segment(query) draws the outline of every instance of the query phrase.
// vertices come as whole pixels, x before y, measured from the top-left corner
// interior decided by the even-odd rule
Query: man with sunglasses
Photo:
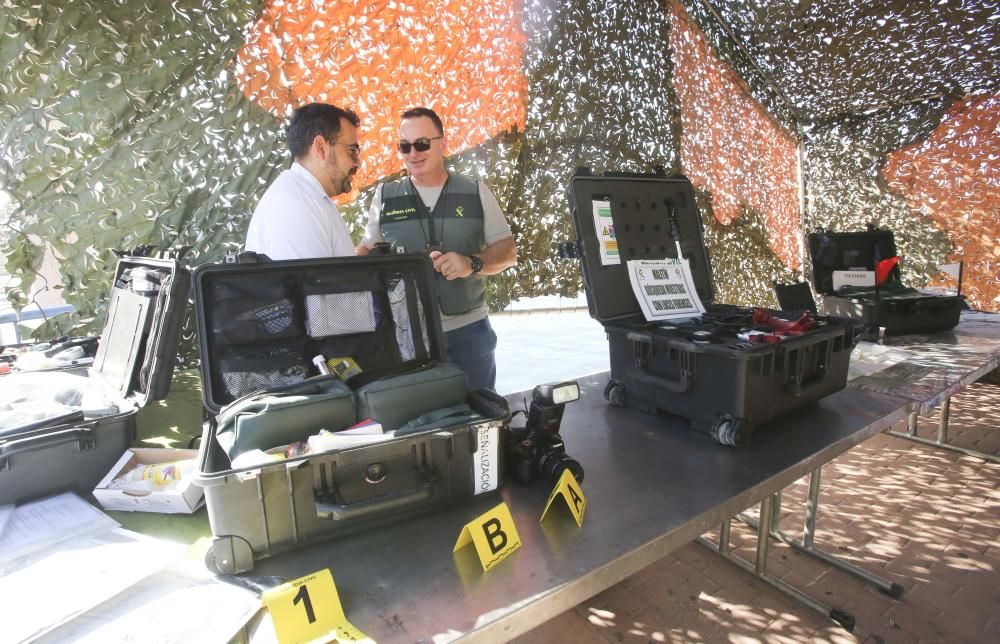
[[[291,167],[281,173],[265,192],[253,213],[247,234],[245,250],[264,254],[273,260],[280,260],[354,255],[354,247],[348,229],[331,197],[350,191],[352,179],[358,168],[360,148],[358,141],[359,118],[354,112],[323,103],[312,103],[294,110],[286,130],[288,147],[292,160]]]
[[[382,185],[373,198],[366,233],[357,248],[358,254],[366,255],[377,242],[389,242],[410,252],[429,252],[437,274],[438,300],[448,347],[448,358],[467,373],[471,388],[494,388],[496,377],[495,351],[496,336],[489,322],[484,276],[496,274],[516,264],[516,250],[507,221],[495,197],[485,183],[447,172],[444,163],[447,141],[440,117],[429,108],[417,107],[402,113],[398,147],[408,176]]]

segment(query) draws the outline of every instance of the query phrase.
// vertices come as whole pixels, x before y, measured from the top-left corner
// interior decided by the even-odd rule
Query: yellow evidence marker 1
[[[509,509],[505,503],[501,503],[464,526],[456,543],[453,553],[473,542],[484,571],[488,571],[508,556],[521,547],[521,542]]]
[[[543,521],[555,498],[559,495],[564,499],[579,527],[582,527],[584,515],[587,506],[587,502],[578,483],[571,471],[567,468],[563,472],[549,497],[539,522]]]
[[[374,642],[348,622],[340,601],[332,575],[328,569],[324,569],[281,585],[263,593],[263,602],[270,614],[280,644],[295,644],[309,642]]]

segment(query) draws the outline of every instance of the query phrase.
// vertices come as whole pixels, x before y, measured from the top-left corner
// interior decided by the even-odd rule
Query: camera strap
[[[420,193],[410,177],[407,178],[411,189],[416,198],[416,206],[418,210],[418,220],[425,240],[425,244],[443,242],[444,236],[445,218],[439,214],[448,191],[451,176],[449,172],[447,178],[443,186],[440,194],[432,209],[428,209]],[[440,220],[441,224],[440,236],[435,235],[435,228],[434,223],[435,219]],[[425,219],[428,223],[429,230],[424,225]]]
[[[396,436],[436,428],[441,428],[462,423],[466,424],[483,420],[483,416],[473,410],[468,404],[463,403],[458,405],[447,407],[429,412],[411,420],[395,431]]]

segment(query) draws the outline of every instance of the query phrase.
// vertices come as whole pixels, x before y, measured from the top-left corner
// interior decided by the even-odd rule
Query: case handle
[[[406,508],[412,505],[432,499],[437,491],[438,475],[431,475],[425,483],[417,487],[395,492],[353,503],[334,504],[316,501],[316,510],[318,518],[323,518],[338,522],[352,520]]]
[[[807,394],[825,381],[825,369],[804,380],[797,380],[792,382],[786,383],[786,390],[797,397]]]
[[[801,372],[801,368],[795,379],[790,381],[786,382],[785,387],[787,392],[797,397],[805,395],[824,383],[827,372],[826,361],[817,365],[816,371],[808,377],[803,378]]]
[[[651,348],[653,343],[651,336],[631,332],[626,335],[628,341],[632,343],[636,356],[636,378],[642,383],[659,388],[663,388],[675,393],[685,393],[692,387],[693,375],[689,369],[682,367],[679,371],[677,379],[673,380],[649,373],[646,369],[644,358],[639,358],[642,351],[641,346]]]
[[[6,459],[17,454],[40,450],[75,441],[81,443],[81,452],[84,448],[83,442],[94,443],[94,431],[97,424],[96,422],[89,426],[81,426],[49,433],[44,433],[20,439],[12,440],[0,445],[0,459]]]

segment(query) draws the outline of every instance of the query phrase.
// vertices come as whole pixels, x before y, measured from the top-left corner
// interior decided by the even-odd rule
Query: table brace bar
[[[905,589],[902,585],[884,579],[856,565],[821,550],[814,546],[815,527],[818,510],[821,481],[821,468],[817,468],[810,475],[809,495],[806,501],[805,521],[801,540],[798,540],[779,529],[780,514],[775,512],[770,523],[770,535],[802,553],[807,554],[871,583],[881,592],[895,599],[899,599],[903,594]],[[739,513],[738,518],[758,531],[764,522],[744,513]],[[775,495],[779,503],[782,494],[779,490]]]
[[[888,434],[923,444],[940,448],[993,462],[1000,463],[1000,457],[973,449],[960,447],[948,443],[948,429],[950,410],[950,397],[942,401],[936,441],[916,435],[919,413],[915,411],[910,413],[906,432],[886,430]]]
[[[855,620],[853,615],[841,609],[824,604],[775,577],[767,572],[767,560],[769,541],[769,532],[757,529],[757,541],[755,561],[751,563],[732,553],[730,546],[731,518],[723,522],[720,527],[718,545],[700,535],[696,540],[698,543],[716,552],[725,559],[811,609],[834,621],[849,632],[853,631]],[[774,509],[776,503],[780,503],[778,494],[772,494],[762,499],[760,507],[761,525],[772,525],[775,516]]]

